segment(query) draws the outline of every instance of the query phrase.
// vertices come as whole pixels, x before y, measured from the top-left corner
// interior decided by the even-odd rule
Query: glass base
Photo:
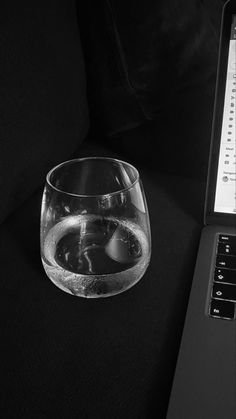
[[[70,294],[81,297],[90,298],[105,298],[124,292],[136,284],[143,276],[149,264],[149,259],[145,259],[145,263],[137,264],[131,268],[121,272],[113,274],[99,275],[83,275],[70,272],[58,266],[52,266],[46,263],[42,260],[45,271],[50,280],[60,289]]]

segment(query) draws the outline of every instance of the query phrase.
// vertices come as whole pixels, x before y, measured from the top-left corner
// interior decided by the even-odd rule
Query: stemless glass
[[[138,171],[130,164],[116,159],[104,157],[87,157],[67,161],[55,167],[48,173],[42,200],[41,217],[41,255],[44,268],[51,281],[62,290],[77,296],[93,298],[106,297],[120,293],[131,287],[140,280],[146,270],[150,260],[151,248],[151,238],[148,211],[145,197]]]

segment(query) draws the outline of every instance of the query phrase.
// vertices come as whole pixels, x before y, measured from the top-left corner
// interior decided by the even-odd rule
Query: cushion
[[[24,0],[20,2],[3,2],[0,7],[0,38],[1,42],[0,55],[1,74],[0,79],[0,194],[1,198],[0,217],[0,222],[42,183],[48,170],[57,163],[67,159],[85,137],[88,127],[88,112],[86,96],[86,84],[84,64],[76,16],[75,4],[73,0],[56,2],[52,0],[45,2]]]
[[[211,95],[216,73],[218,41],[218,33],[215,29],[215,25],[221,12],[222,0],[217,0],[217,13],[215,12],[213,2],[203,2],[196,0],[165,0],[161,1],[147,0],[138,2],[131,0],[121,3],[117,0],[106,0],[101,4],[93,0],[79,3],[79,19],[87,66],[88,84],[88,95],[91,112],[91,122],[99,127],[110,136],[137,126],[148,120],[154,120],[165,111],[174,112],[182,102],[184,96],[193,90],[204,86],[205,94]],[[214,20],[211,19],[211,10],[213,10]]]

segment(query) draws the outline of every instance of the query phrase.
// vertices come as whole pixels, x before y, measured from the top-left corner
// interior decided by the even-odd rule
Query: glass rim
[[[49,186],[57,192],[65,194],[69,196],[73,196],[79,198],[98,198],[116,195],[127,191],[134,187],[140,180],[140,178],[139,171],[131,164],[125,161],[116,158],[108,157],[103,157],[95,156],[89,157],[90,156],[86,157],[78,158],[67,160],[55,166],[47,173],[46,177],[46,181]],[[85,161],[86,160],[103,160],[115,162],[128,166],[134,170],[135,175],[135,179],[130,186],[120,189],[120,190],[109,193],[101,194],[79,194],[68,192],[64,190],[58,188],[51,183],[50,178],[53,172],[63,166],[73,163]]]

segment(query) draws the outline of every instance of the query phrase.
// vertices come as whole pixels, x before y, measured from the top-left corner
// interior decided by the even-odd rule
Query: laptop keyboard
[[[215,261],[213,284],[211,292],[211,298],[209,312],[210,316],[231,320],[235,318],[236,310],[236,235],[227,235],[221,234],[218,236],[217,251]]]

